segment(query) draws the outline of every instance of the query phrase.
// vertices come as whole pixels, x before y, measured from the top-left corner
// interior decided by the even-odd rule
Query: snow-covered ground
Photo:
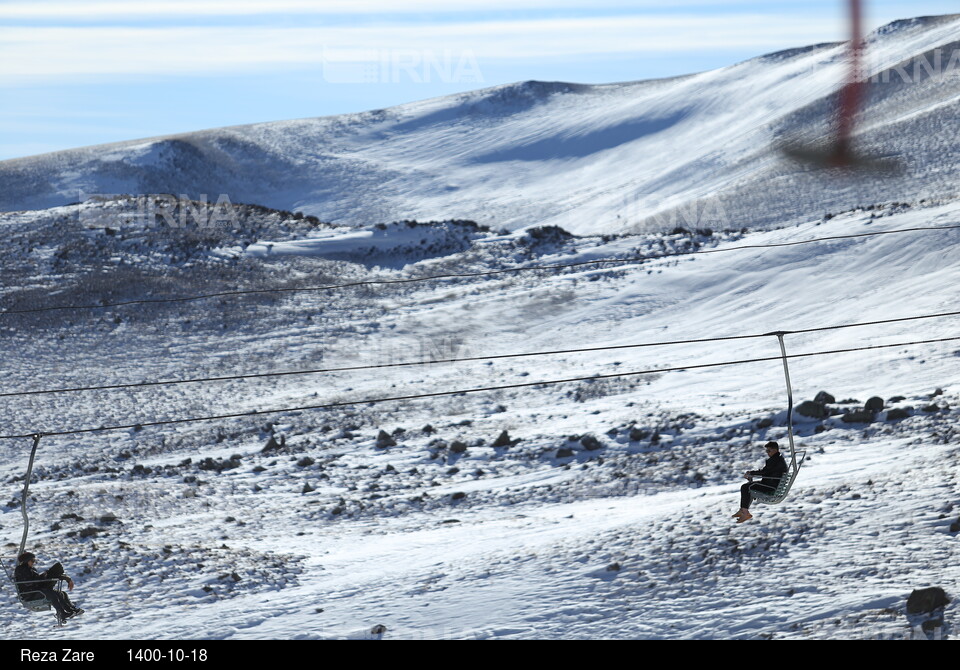
[[[30,508],[35,530],[31,544],[44,561],[62,558],[76,575],[85,618],[59,631],[50,616],[26,615],[7,596],[0,611],[8,637],[161,638],[365,637],[378,624],[392,637],[904,637],[912,634],[904,603],[912,589],[935,585],[955,592],[958,417],[955,383],[960,341],[792,360],[791,370],[798,403],[824,389],[836,395],[835,412],[855,409],[876,394],[888,402],[870,425],[797,417],[798,440],[810,457],[788,502],[759,509],[749,524],[733,524],[741,472],[761,464],[763,441],[784,438],[786,400],[780,362],[760,363],[204,423],[43,439]],[[7,317],[0,335],[9,366],[3,391],[526,352],[789,330],[957,310],[955,245],[960,231],[950,229],[670,258],[603,269],[597,267],[176,304]],[[232,285],[287,286],[479,270],[784,242],[915,227],[960,224],[960,204],[946,202],[872,207],[773,231],[594,237],[482,230],[463,223],[405,224],[362,233],[289,219],[285,213],[252,213],[237,232],[189,245],[175,244],[177,231],[150,231],[127,221],[111,235],[76,223],[69,208],[2,216],[0,225],[11,253],[5,267],[5,304],[18,308],[77,302],[93,287],[124,284],[135,266],[139,282],[108,296],[180,294]],[[5,434],[291,407],[773,356],[776,338],[164,387],[129,391],[6,398]],[[956,317],[787,336],[790,354],[955,336]],[[0,472],[13,499],[19,489],[29,440],[3,442]],[[3,534],[18,540],[21,513],[12,500],[0,516]],[[448,255],[426,252],[440,239],[463,248]],[[886,410],[909,407],[909,418],[887,421]],[[395,446],[377,447],[379,430],[392,434]],[[380,268],[369,265],[369,253],[385,255]],[[599,440],[599,450],[583,446],[587,433]],[[505,429],[511,444],[491,446]]]
[[[225,129],[0,162],[0,311],[139,301],[123,306],[0,314],[2,435],[66,431],[227,414],[262,413],[222,420],[44,437],[29,500],[31,547],[44,563],[62,559],[76,579],[84,618],[55,630],[52,615],[27,615],[5,587],[0,620],[6,638],[399,638],[804,638],[953,637],[956,605],[923,617],[905,611],[910,591],[934,585],[958,594],[960,342],[956,316],[786,335],[788,354],[867,349],[790,359],[796,404],[825,391],[835,395],[821,420],[795,414],[797,443],[809,456],[787,502],[758,507],[751,523],[733,523],[743,471],[761,466],[766,440],[786,441],[786,393],[780,360],[696,367],[780,355],[775,336],[641,348],[629,345],[788,331],[956,311],[960,206],[956,191],[958,78],[952,75],[955,16],[897,22],[870,36],[872,85],[863,146],[902,157],[905,172],[889,178],[817,171],[783,162],[773,147],[777,138],[822,135],[841,68],[842,46],[825,45],[765,56],[722,70],[663,81],[590,86],[528,82],[362,114]],[[0,530],[9,556],[21,533],[20,493],[30,440],[0,440]],[[56,394],[2,395],[44,389],[408,363],[429,364]],[[438,361],[590,347],[617,348],[450,363]],[[843,421],[874,396],[884,403],[868,423]],[[371,403],[375,400],[482,387],[512,388]],[[939,48],[944,71],[912,69]],[[928,227],[943,228],[792,244],[822,238]],[[217,293],[203,300],[153,304],[146,300]],[[579,263],[564,269],[499,272],[510,268]],[[882,75],[900,64],[911,81]],[[129,194],[81,199],[77,192]]]

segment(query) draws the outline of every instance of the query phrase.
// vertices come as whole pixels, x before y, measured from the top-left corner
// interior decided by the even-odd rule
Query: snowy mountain
[[[31,548],[45,565],[61,559],[78,583],[72,596],[87,612],[60,630],[50,614],[26,614],[6,584],[0,592],[0,624],[7,639],[338,638],[890,638],[955,636],[959,571],[954,559],[960,523],[960,402],[956,316],[787,334],[789,362],[796,404],[833,394],[792,417],[806,462],[786,503],[754,507],[754,521],[733,523],[743,471],[761,466],[766,440],[786,442],[787,400],[775,333],[958,311],[960,203],[954,196],[956,78],[930,76],[910,85],[879,79],[871,88],[864,145],[903,155],[910,169],[887,181],[831,176],[782,162],[770,147],[777,137],[822,133],[839,71],[840,46],[827,45],[759,58],[724,70],[665,81],[599,86],[525,83],[352,116],[249,126],[56,154],[1,163],[0,347],[4,370],[2,436],[132,427],[43,437],[30,490]],[[900,21],[870,36],[874,73],[951,45],[960,17]],[[22,533],[20,499],[30,439],[0,439],[0,529],[8,558]],[[906,603],[914,589],[941,586],[952,601],[919,613]],[[758,338],[643,347],[634,345],[763,334]],[[76,191],[131,194],[68,204]],[[79,391],[70,388],[158,382],[186,383]],[[514,268],[579,263],[566,269],[513,272]],[[149,425],[228,413],[231,419]],[[178,302],[142,302],[203,294],[217,296]],[[246,205],[218,209],[220,193]],[[65,305],[104,305],[95,309],[32,310]],[[538,353],[453,363],[441,360]],[[134,194],[192,194],[196,200]],[[445,392],[430,398],[369,401]]]
[[[826,44],[767,55],[723,69],[666,80],[600,85],[524,82],[358,114],[251,125],[74,150],[0,163],[0,210],[38,209],[71,203],[90,193],[172,194],[215,200],[224,193],[235,203],[253,203],[310,214],[338,224],[365,225],[402,219],[469,219],[499,228],[554,224],[576,233],[611,233],[642,229],[671,229],[679,213],[692,226],[699,217],[704,227],[767,227],[802,221],[810,213],[847,210],[865,203],[954,197],[956,186],[960,49],[960,15],[897,21],[868,36],[868,106],[859,138],[865,150],[902,157],[906,175],[864,182],[821,173],[786,161],[774,147],[781,139],[823,139],[835,102],[835,92],[845,73],[843,44]]]

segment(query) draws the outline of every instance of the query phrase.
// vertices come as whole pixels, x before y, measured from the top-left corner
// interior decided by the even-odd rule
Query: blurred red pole
[[[862,11],[861,0],[850,0],[851,30],[851,40],[848,50],[848,56],[850,67],[848,81],[840,91],[840,107],[838,117],[837,140],[837,156],[842,160],[851,154],[851,138],[859,109],[861,101],[863,87],[861,62],[864,43],[862,32]]]

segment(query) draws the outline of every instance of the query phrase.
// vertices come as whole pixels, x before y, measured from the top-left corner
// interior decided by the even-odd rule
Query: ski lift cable
[[[518,353],[497,354],[482,356],[363,365],[328,368],[242,374],[210,377],[137,382],[91,386],[18,391],[0,393],[0,398],[82,392],[128,389],[200,383],[211,383],[275,377],[294,376],[381,369],[483,361],[619,350],[688,344],[696,344],[768,337],[771,333],[753,334],[604,346]],[[960,311],[931,314],[809,328],[778,332],[789,334],[798,334],[893,323],[907,321],[960,316]]]
[[[535,265],[472,273],[451,273],[399,279],[375,279],[317,286],[252,289],[241,289],[189,296],[166,298],[152,298],[96,304],[68,305],[0,311],[0,317],[18,314],[31,314],[65,310],[100,309],[134,305],[180,303],[209,299],[250,295],[315,292],[369,286],[406,284],[436,280],[481,278],[523,272],[548,271],[560,271],[572,268],[605,265],[626,265],[648,261],[743,250],[773,248],[902,233],[960,229],[960,225],[946,225],[905,228],[893,230],[830,236],[787,242],[742,245],[721,248],[634,257],[597,259],[564,264]]]
[[[151,427],[288,413],[353,406],[369,405],[400,401],[450,396],[472,393],[507,390],[572,383],[631,377],[742,364],[784,360],[782,355],[778,356],[691,365],[561,379],[545,380],[504,385],[414,394],[399,396],[363,399],[314,405],[265,410],[255,410],[211,416],[174,419],[90,428],[46,431],[15,435],[0,435],[0,440],[34,437],[39,434],[45,436],[65,436]],[[949,337],[870,346],[786,355],[786,358],[800,358],[924,344],[958,341],[960,337]]]

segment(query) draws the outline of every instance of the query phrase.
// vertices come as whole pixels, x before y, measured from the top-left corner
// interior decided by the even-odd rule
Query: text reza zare
[[[55,662],[90,661],[94,661],[94,653],[91,651],[82,652],[64,648],[59,653],[56,651],[32,651],[28,649],[21,649],[20,661],[41,662],[50,661]]]

